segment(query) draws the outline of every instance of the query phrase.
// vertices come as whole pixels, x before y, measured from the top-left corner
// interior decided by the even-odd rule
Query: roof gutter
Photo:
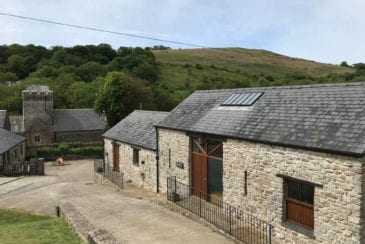
[[[103,136],[102,134],[102,138],[115,141],[118,142],[119,142],[130,145],[131,146],[139,148],[148,150],[155,151],[156,149],[151,148],[144,146],[138,145],[124,141],[119,139],[113,138],[107,136]]]

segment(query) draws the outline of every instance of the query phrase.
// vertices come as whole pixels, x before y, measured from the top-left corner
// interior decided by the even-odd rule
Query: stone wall
[[[362,167],[361,187],[361,206],[360,215],[361,213],[360,219],[361,217],[360,224],[360,231],[361,243],[364,243],[365,241],[365,157],[364,157],[359,161],[361,161],[363,166]]]
[[[18,162],[23,161],[25,160],[26,150],[25,142],[22,142],[14,147],[3,154],[0,155],[0,166],[7,163]]]
[[[41,128],[41,125],[37,123],[33,125],[33,129],[23,134],[26,139],[27,145],[28,146],[36,146],[49,145],[53,144],[54,140],[53,139],[53,133],[49,131],[49,130],[45,128]],[[40,141],[36,141],[34,137],[39,136]]]
[[[96,131],[85,131],[65,132],[55,132],[54,134],[55,142],[95,142],[102,141],[102,130],[98,130]]]
[[[361,203],[364,208],[362,184],[365,179],[363,164],[359,160],[354,158],[287,148],[240,141],[228,139],[223,146],[224,153],[223,168],[223,198],[225,202],[229,203],[273,224],[275,237],[282,242],[295,243],[360,243],[360,230],[364,236],[364,228],[360,219]],[[314,195],[314,239],[294,231],[282,224],[283,218],[283,178],[277,177],[277,173],[322,185],[324,187],[316,187]],[[247,196],[244,192],[244,174],[247,170]]]
[[[104,161],[107,165],[112,166],[113,166],[113,141],[108,139],[104,139]]]
[[[190,173],[190,156],[189,152],[190,144],[190,140],[186,133],[182,132],[158,128],[158,132],[159,146],[158,145],[159,153],[159,180],[160,184],[159,189],[162,192],[166,192],[167,186],[167,177],[172,176],[176,176],[177,180],[182,183],[189,185],[190,183],[189,177]],[[180,162],[184,164],[184,168],[182,169],[176,166],[176,162]]]
[[[133,164],[133,148],[131,145],[119,142],[115,142],[119,145],[119,154],[120,160],[119,164],[120,168],[120,172],[123,172],[125,181],[131,181],[140,186],[153,191],[156,191],[156,156],[155,151],[141,148],[139,151],[139,162],[138,166]],[[111,166],[113,165],[113,141],[108,139],[104,139],[105,145],[105,150],[107,153],[105,157],[106,162]]]

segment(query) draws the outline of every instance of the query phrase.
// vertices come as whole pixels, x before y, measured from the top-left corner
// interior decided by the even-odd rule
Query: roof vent
[[[248,92],[246,93],[238,93],[232,94],[220,105],[223,106],[250,106],[254,104],[257,101],[259,97],[263,95],[263,92]]]

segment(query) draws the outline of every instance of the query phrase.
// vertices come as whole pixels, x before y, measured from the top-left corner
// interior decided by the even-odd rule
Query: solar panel
[[[263,93],[264,92],[255,92],[247,93],[249,92],[245,93],[238,93],[232,94],[220,105],[225,106],[250,106],[254,104]]]

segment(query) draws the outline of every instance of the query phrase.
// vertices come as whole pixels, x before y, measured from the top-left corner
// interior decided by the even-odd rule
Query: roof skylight
[[[220,105],[223,106],[252,106],[258,99],[263,93],[264,92],[247,92],[245,93],[238,93],[232,94]]]

